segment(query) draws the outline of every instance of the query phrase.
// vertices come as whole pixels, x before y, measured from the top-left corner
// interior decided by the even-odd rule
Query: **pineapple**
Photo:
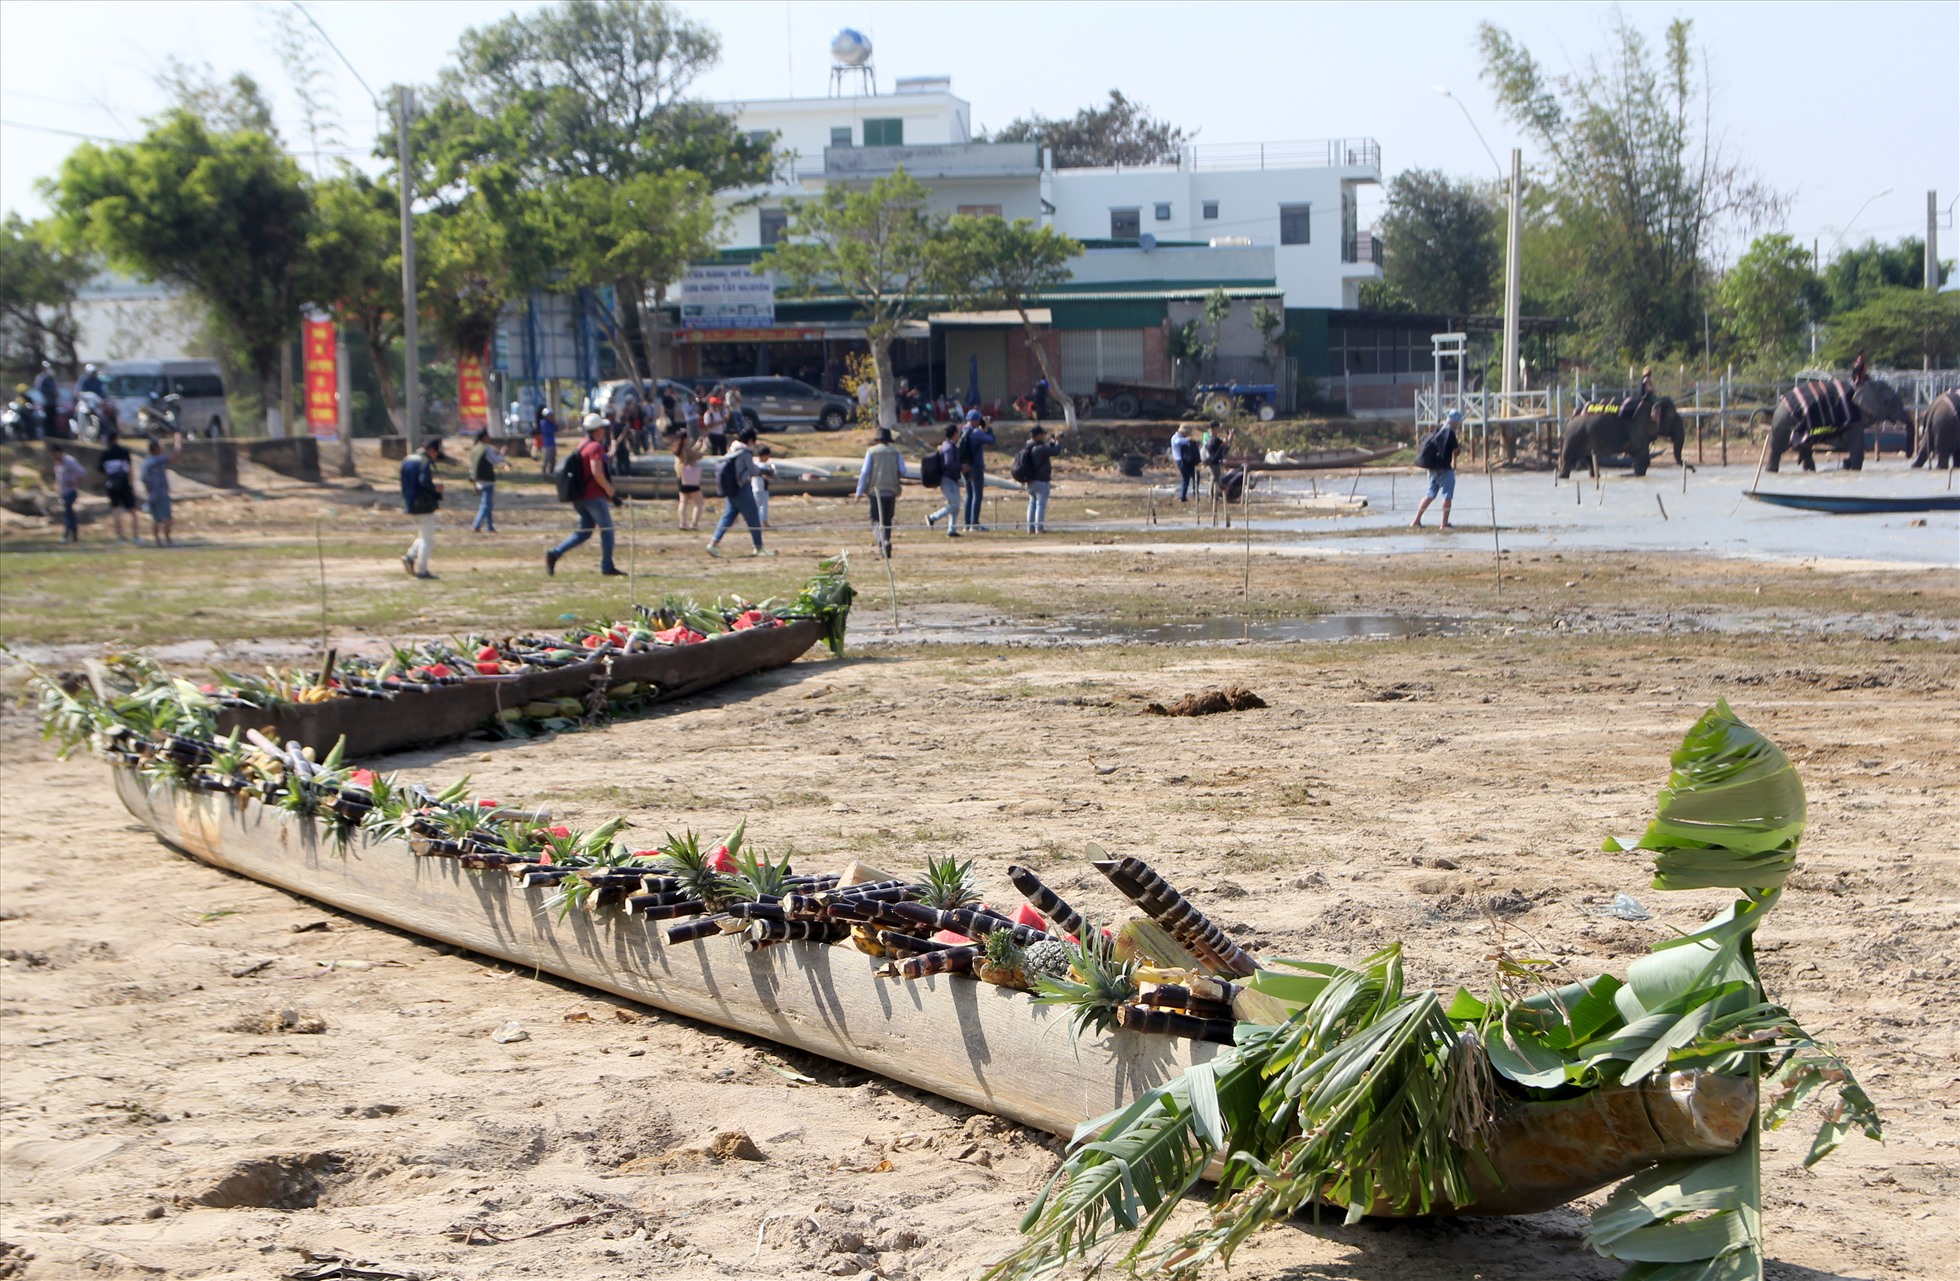
[[[1044,978],[1060,980],[1070,977],[1071,948],[1066,942],[1058,940],[1047,940],[1034,944],[1023,951],[1022,967],[1031,984]]]
[[[972,859],[960,864],[951,854],[943,857],[929,857],[925,871],[924,888],[918,900],[925,905],[943,911],[950,911],[978,904],[979,892]]]
[[[1001,929],[989,932],[985,937],[983,955],[976,964],[975,973],[982,981],[1025,990],[1030,986],[1025,967],[1025,953],[1015,941],[1011,930]]]

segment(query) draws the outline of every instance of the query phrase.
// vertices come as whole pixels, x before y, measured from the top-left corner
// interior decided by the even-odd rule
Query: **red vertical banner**
[[[489,407],[484,368],[484,359],[481,353],[459,352],[457,366],[458,388],[458,426],[462,431],[489,427]]]
[[[336,356],[336,328],[330,320],[309,319],[303,322],[305,418],[311,435],[319,439],[335,439],[339,429],[338,376]]]

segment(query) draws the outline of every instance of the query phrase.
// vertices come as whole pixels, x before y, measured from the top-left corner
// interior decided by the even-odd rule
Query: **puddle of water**
[[[1238,642],[1332,642],[1459,634],[1461,627],[1455,619],[1419,616],[1344,614],[1305,618],[1252,621],[1216,618],[1167,623],[1130,623],[1117,620],[1079,620],[1047,627],[996,619],[957,621],[942,619],[906,624],[894,635],[887,616],[853,618],[849,641],[857,645],[898,642],[931,644],[970,643],[1034,646],[1141,644],[1185,645]]]

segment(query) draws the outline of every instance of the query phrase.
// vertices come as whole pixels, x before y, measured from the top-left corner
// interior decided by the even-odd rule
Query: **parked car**
[[[743,420],[760,431],[781,430],[790,426],[807,424],[820,431],[838,431],[849,423],[855,412],[855,402],[844,396],[829,394],[796,379],[768,376],[721,379],[721,385],[741,391]]]
[[[162,360],[121,360],[105,362],[101,370],[108,397],[116,405],[118,421],[126,426],[136,423],[139,410],[172,395],[178,396],[177,419],[186,435],[201,435],[214,438],[232,434],[221,369],[215,360],[186,358]]]

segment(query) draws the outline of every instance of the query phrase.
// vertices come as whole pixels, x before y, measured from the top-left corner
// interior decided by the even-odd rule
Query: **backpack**
[[[1222,437],[1214,435],[1203,444],[1203,459],[1208,464],[1215,464],[1222,463],[1226,455],[1226,448]]]
[[[581,449],[573,449],[560,461],[553,474],[557,497],[560,502],[575,502],[582,498],[586,480],[586,471]]]
[[[1429,470],[1440,470],[1448,468],[1447,455],[1444,437],[1449,428],[1445,426],[1439,428],[1425,439],[1419,450],[1416,460],[1416,466]]]
[[[942,482],[944,475],[943,459],[939,451],[935,450],[924,454],[920,460],[920,477],[922,485],[929,488],[939,486]]]
[[[1029,444],[1016,454],[1010,473],[1011,479],[1019,483],[1026,483],[1032,480],[1034,471],[1033,445]]]
[[[739,493],[744,484],[743,470],[734,454],[724,457],[717,470],[717,493],[724,498],[732,498]]]

